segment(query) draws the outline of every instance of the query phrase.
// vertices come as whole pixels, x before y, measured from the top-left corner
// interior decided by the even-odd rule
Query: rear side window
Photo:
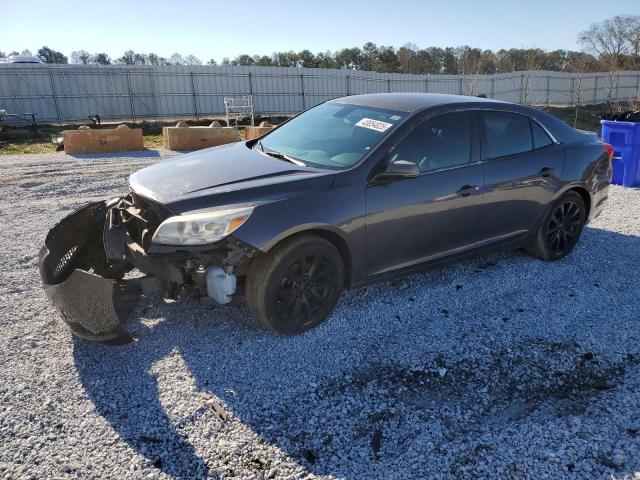
[[[461,165],[469,162],[471,155],[471,115],[467,112],[457,112],[440,115],[428,120],[414,129],[397,147],[390,161],[407,160],[418,164],[420,171],[424,172]]]
[[[528,117],[521,115],[504,112],[483,112],[481,116],[482,120],[482,129],[483,133],[481,146],[483,159],[488,159],[512,155],[529,151],[533,149],[532,137],[530,123]]]
[[[531,125],[533,141],[533,145],[534,149],[542,148],[552,144],[553,142],[549,136],[536,121],[531,120]]]

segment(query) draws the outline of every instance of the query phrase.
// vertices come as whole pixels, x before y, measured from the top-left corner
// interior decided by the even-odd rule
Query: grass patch
[[[0,155],[16,154],[49,153],[56,151],[56,146],[51,141],[51,136],[60,136],[64,130],[71,129],[77,129],[77,125],[64,125],[60,126],[50,125],[42,125],[34,127],[10,127],[0,133]],[[153,149],[157,149],[162,147],[162,140],[161,135],[163,126],[176,123],[158,122],[125,123],[131,128],[142,128],[144,137],[145,147]],[[100,128],[113,128],[119,124],[103,124]]]
[[[47,143],[35,140],[25,140],[27,141],[15,142],[10,141],[6,142],[0,141],[0,154],[10,155],[19,154],[35,154],[52,153],[56,151],[56,146],[51,143]]]
[[[149,134],[144,136],[144,145],[146,149],[158,150],[163,148],[162,134]]]
[[[606,104],[602,104],[600,105],[596,105],[580,106],[578,109],[577,118],[577,122],[575,122],[575,128],[595,132],[599,134],[601,129],[600,122],[601,116],[608,111]],[[544,107],[542,109],[556,116],[571,126],[574,127],[575,115],[575,107]]]
[[[60,136],[63,131],[69,129],[77,129],[78,125],[64,125],[60,126],[50,125],[43,125],[35,127],[10,127],[0,133],[0,155],[42,153],[56,152],[56,147],[51,141],[51,136]],[[176,120],[170,121],[152,121],[109,123],[96,128],[114,128],[118,125],[123,123],[132,128],[142,128],[145,148],[154,150],[162,149],[162,128],[166,126],[175,126]],[[200,119],[198,120],[187,120],[190,126],[208,126],[213,119]],[[266,118],[256,117],[256,125],[265,118],[275,123],[281,123],[285,117]],[[244,132],[240,129],[240,138],[244,140]],[[224,126],[224,119],[216,118]]]

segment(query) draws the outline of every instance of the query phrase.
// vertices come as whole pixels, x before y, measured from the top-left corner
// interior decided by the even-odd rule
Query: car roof
[[[341,103],[386,109],[404,112],[411,113],[427,108],[455,104],[465,103],[504,104],[505,102],[478,97],[448,94],[430,93],[375,93],[341,97],[330,101],[334,103]]]
[[[541,110],[520,104],[477,97],[449,94],[427,93],[378,93],[342,97],[331,100],[331,103],[349,104],[384,109],[413,114],[422,110],[450,105],[457,105],[472,108],[481,106],[520,113],[534,118],[544,126],[560,142],[584,141],[585,136],[574,129],[566,123],[555,116]]]

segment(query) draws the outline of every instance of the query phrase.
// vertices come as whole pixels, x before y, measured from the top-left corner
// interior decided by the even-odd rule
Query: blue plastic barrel
[[[616,121],[601,120],[602,132],[601,134],[603,142],[613,145],[613,153],[612,164],[613,170],[612,183],[628,187],[640,187],[640,123]]]

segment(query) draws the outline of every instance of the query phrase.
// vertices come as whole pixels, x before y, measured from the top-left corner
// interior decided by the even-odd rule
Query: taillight
[[[614,157],[613,156],[614,150],[612,145],[607,143],[603,143],[603,148],[610,160]]]

